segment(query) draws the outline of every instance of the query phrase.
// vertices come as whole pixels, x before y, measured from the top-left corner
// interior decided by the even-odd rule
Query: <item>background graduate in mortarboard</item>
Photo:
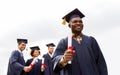
[[[38,58],[36,61],[35,65],[33,66],[30,72],[27,72],[23,75],[43,75],[43,72],[41,70],[42,60]],[[30,47],[31,51],[30,54],[32,57],[32,58],[27,60],[26,65],[27,66],[29,66],[32,62],[34,59],[35,58],[37,58],[40,54],[40,50],[39,46],[33,46],[35,47]]]
[[[87,36],[82,33],[83,27],[84,27],[82,19],[84,16],[83,12],[82,14],[77,8],[75,9],[63,17],[64,21],[63,22],[64,25],[67,21],[69,23],[68,25],[71,30],[72,34],[73,34],[72,37],[72,46],[75,51],[75,52],[74,56],[70,50],[68,50],[68,37],[60,40],[56,49],[53,56],[53,66],[54,64],[53,68],[56,75],[108,75],[106,63],[102,53],[98,44],[96,40],[91,36]],[[67,62],[69,61],[73,62],[70,64]]]
[[[54,43],[50,43],[45,45],[48,47],[48,53],[44,54],[43,57],[45,59],[45,63],[47,66],[46,70],[45,68],[45,73],[43,74],[48,75],[53,75],[53,71],[51,61],[52,61],[52,57],[54,50],[55,44]]]
[[[31,69],[27,66],[23,66],[26,64],[25,63],[23,56],[22,51],[25,50],[27,42],[27,39],[17,39],[18,46],[18,50],[16,50],[12,51],[11,55],[9,59],[8,70],[7,75],[21,75],[25,72],[23,71],[27,72]]]

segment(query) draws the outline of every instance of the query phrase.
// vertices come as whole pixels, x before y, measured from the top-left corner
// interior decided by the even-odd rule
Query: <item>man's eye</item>
[[[78,21],[81,23],[83,23],[83,21]]]
[[[77,23],[77,21],[73,21],[73,23]]]
[[[84,23],[81,21],[73,21],[73,23]]]

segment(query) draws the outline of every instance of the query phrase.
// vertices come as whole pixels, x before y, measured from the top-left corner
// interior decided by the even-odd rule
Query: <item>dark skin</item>
[[[79,17],[74,17],[76,18],[72,18],[69,23],[69,28],[71,28],[71,30],[74,36],[73,37],[73,38],[82,37],[83,23],[81,18]],[[63,60],[66,64],[67,62],[72,60],[73,59],[73,55],[71,50],[67,49],[64,54],[62,60],[63,58]],[[76,52],[74,51],[73,49],[74,53]]]
[[[83,22],[81,18],[79,17],[75,17],[77,18],[72,18],[69,23],[69,27],[71,28],[72,33],[76,35],[76,37],[79,36],[83,37],[82,36],[83,24]]]

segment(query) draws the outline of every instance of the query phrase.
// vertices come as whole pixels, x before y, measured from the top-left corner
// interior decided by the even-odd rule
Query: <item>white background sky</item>
[[[94,36],[97,40],[100,46],[106,60],[108,67],[109,75],[120,75],[119,69],[120,65],[120,53],[119,55],[120,51],[119,45],[120,41],[120,14],[120,4],[119,0],[1,0],[0,3],[0,58],[0,75],[6,75],[7,71],[8,60],[12,51],[17,48],[16,38],[27,38],[29,41],[28,47],[37,45],[40,46],[42,54],[46,53],[47,52],[47,48],[45,45],[48,43],[52,42],[56,44],[58,43],[60,39],[66,37],[69,31],[68,27],[61,24],[62,19],[61,18],[69,12],[73,10],[74,8],[78,8],[80,11],[84,13],[86,17],[83,20],[84,24],[84,28],[83,33],[90,36]],[[25,59],[30,58],[29,53],[30,50],[26,51],[24,51]]]

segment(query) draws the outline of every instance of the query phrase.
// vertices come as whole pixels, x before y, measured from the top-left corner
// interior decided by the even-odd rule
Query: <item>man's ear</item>
[[[71,28],[70,24],[68,24],[68,27]]]

